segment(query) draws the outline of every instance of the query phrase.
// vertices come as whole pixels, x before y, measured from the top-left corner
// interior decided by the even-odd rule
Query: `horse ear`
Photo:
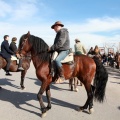
[[[30,31],[28,31],[27,36],[27,37],[30,36]]]

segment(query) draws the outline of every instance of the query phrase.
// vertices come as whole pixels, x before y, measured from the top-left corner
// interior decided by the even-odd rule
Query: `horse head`
[[[29,33],[22,35],[22,37],[20,39],[18,49],[18,53],[22,55],[20,56],[25,56],[29,51],[30,53],[30,51],[32,47],[32,46],[29,41],[30,37],[30,31],[27,32]]]

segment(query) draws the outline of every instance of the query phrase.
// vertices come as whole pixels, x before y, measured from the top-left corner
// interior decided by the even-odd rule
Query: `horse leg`
[[[72,78],[74,79],[74,88],[75,92],[78,92],[79,91],[77,87],[78,83],[78,81],[77,77]]]
[[[75,78],[71,78],[69,81],[69,87],[72,92],[73,90],[73,79]]]
[[[86,102],[84,106],[80,107],[79,111],[83,111],[83,110],[88,108],[89,106],[89,113],[92,113],[93,111],[93,97],[94,89],[95,89],[93,85],[92,87],[92,85],[88,83],[83,85],[85,85],[86,92],[87,90],[87,95],[88,97]]]
[[[49,85],[46,90],[46,95],[48,103],[47,108],[47,110],[51,109],[51,94],[50,89],[50,85]]]
[[[46,113],[48,109],[50,107],[50,102],[49,103],[48,105],[49,107],[46,107],[45,106],[43,102],[42,96],[45,90],[46,90],[48,101],[50,101],[50,92],[49,89],[48,85],[49,86],[47,82],[43,82],[39,91],[37,95],[38,100],[40,104],[42,114],[41,117],[45,117],[46,115]]]
[[[27,70],[23,70],[25,71],[21,71],[21,80],[20,85],[22,90],[25,89],[24,84],[24,80]]]

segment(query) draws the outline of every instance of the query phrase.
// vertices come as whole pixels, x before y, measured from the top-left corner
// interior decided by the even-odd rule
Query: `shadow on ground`
[[[0,100],[3,101],[8,102],[12,104],[18,109],[20,109],[26,111],[30,113],[32,113],[36,115],[40,116],[40,113],[34,112],[36,111],[29,110],[23,107],[22,105],[25,104],[29,106],[40,110],[39,105],[38,107],[33,105],[27,102],[33,100],[38,101],[37,98],[37,93],[35,94],[36,93],[22,92],[22,90],[18,91],[13,91],[6,89],[2,88],[1,90],[0,88]],[[70,108],[72,109],[76,109],[77,105],[73,104],[70,103],[62,100],[60,100],[56,98],[51,98],[52,104],[53,106],[53,104],[58,105],[64,107]],[[19,88],[19,86],[14,85],[11,83],[15,81],[7,79],[0,79],[0,86],[1,84],[3,88],[4,86],[2,85],[6,85],[17,88],[18,90]],[[43,101],[46,102],[47,102],[46,98],[47,97],[43,95]],[[58,89],[59,88],[53,87],[54,89]],[[41,84],[39,83],[35,82],[38,84]]]

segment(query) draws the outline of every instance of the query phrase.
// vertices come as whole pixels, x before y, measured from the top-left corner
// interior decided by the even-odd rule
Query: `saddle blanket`
[[[12,61],[16,60],[17,62],[18,65],[19,63],[19,59],[16,59],[18,58],[14,55],[12,55],[11,58]]]
[[[71,53],[67,55],[64,60],[61,61],[61,63],[73,62],[74,61],[73,57],[73,53]],[[58,52],[55,51],[52,56],[52,60],[55,60],[58,55]]]

